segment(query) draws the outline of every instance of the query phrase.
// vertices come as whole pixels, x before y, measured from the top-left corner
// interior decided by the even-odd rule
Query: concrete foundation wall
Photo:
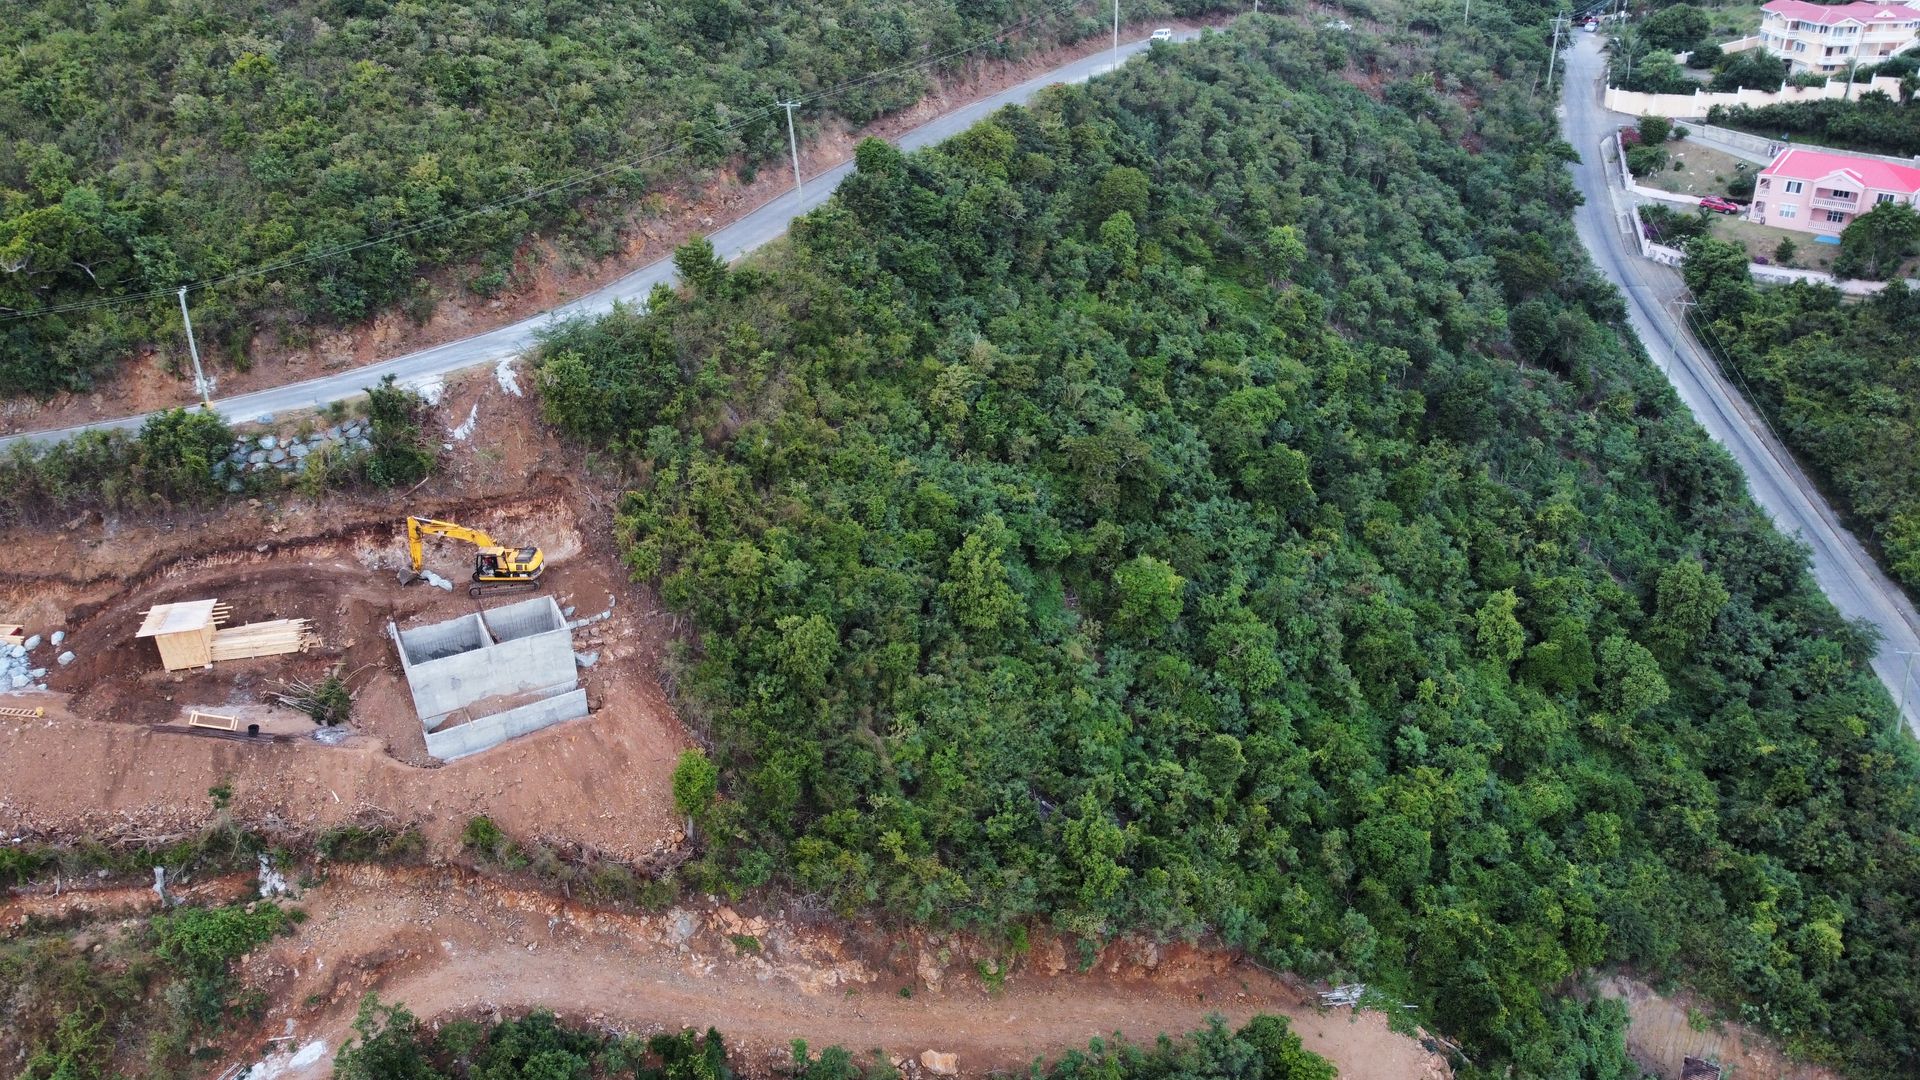
[[[550,597],[541,597],[536,599],[488,610],[482,613],[483,621],[493,640],[502,643],[538,634],[565,629],[564,619]]]
[[[564,630],[517,640],[411,667],[407,673],[416,708],[423,722],[490,697],[523,694],[576,681],[576,670],[570,634]]]
[[[521,696],[521,704],[531,704],[536,699],[547,699],[571,692],[577,685],[576,680],[570,679],[563,683],[538,690]],[[423,726],[428,733],[434,731],[457,717],[464,719],[468,718],[464,709],[454,711],[423,719]]]
[[[576,689],[562,695],[535,702],[426,736],[426,748],[431,755],[443,761],[451,761],[498,745],[507,740],[563,721],[587,716],[588,710],[585,689]]]
[[[484,632],[479,616],[469,615],[450,621],[398,632],[398,641],[403,661],[409,666],[422,664],[452,655],[484,648],[490,643]]]
[[[402,632],[391,627],[418,715],[429,732],[442,723],[447,714],[489,698],[523,695],[553,688],[571,688],[578,683],[570,633],[553,598],[545,596],[445,622]]]

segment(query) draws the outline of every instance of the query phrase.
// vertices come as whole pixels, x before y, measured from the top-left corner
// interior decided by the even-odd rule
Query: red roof
[[[1920,168],[1840,153],[1823,152],[1800,148],[1789,148],[1780,154],[1759,175],[1806,181],[1822,180],[1836,173],[1842,173],[1863,187],[1910,194],[1920,190]]]
[[[1781,15],[1785,18],[1830,25],[1851,19],[1864,24],[1869,24],[1920,19],[1920,10],[1900,4],[1857,2],[1838,5],[1826,5],[1800,0],[1771,0],[1762,7],[1764,11]]]

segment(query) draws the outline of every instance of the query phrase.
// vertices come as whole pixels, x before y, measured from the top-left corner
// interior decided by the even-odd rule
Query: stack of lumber
[[[282,619],[219,629],[215,632],[210,648],[212,661],[224,661],[305,651],[318,642],[309,621],[304,619]]]

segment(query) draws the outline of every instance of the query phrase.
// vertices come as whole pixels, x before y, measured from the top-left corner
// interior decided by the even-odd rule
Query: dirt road
[[[347,1036],[357,1001],[370,990],[423,1016],[511,1014],[540,1006],[571,1020],[624,1031],[717,1026],[755,1074],[786,1058],[792,1038],[911,1060],[927,1049],[957,1053],[964,1075],[1025,1067],[1036,1055],[1050,1058],[1117,1031],[1140,1041],[1202,1027],[1211,1013],[1235,1024],[1261,1012],[1288,1015],[1308,1047],[1339,1064],[1342,1076],[1359,1080],[1438,1080],[1451,1075],[1443,1060],[1410,1038],[1389,1032],[1380,1014],[1318,1013],[1305,989],[1216,951],[1134,942],[1110,946],[1082,973],[1063,943],[1047,937],[1014,962],[1002,989],[988,993],[977,966],[991,955],[967,939],[830,928],[785,918],[739,914],[720,904],[644,916],[595,910],[460,871],[360,868],[335,873],[299,903],[312,916],[296,933],[251,956],[241,965],[248,983],[268,990],[273,1002],[261,1032],[324,1040],[331,1054]],[[324,1063],[283,1076],[326,1076]]]

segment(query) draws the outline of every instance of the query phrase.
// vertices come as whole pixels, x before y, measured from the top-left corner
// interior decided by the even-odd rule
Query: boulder
[[[249,464],[257,466],[264,463],[266,459],[266,452],[256,450],[249,454],[246,459]]]
[[[58,664],[63,667],[71,664],[76,659],[75,654],[71,651],[64,651],[56,659]]]
[[[270,434],[260,436],[258,440],[258,445],[264,450],[273,450],[277,445],[277,438]]]
[[[922,1052],[919,1059],[921,1064],[928,1072],[938,1076],[957,1076],[959,1072],[957,1054],[940,1052],[929,1049]]]
[[[291,456],[297,459],[307,457],[311,452],[311,448],[304,444],[295,444],[290,451]]]
[[[40,635],[36,634],[27,638],[22,646],[23,651],[31,651],[39,647],[43,640]]]
[[[50,643],[54,646],[60,646],[64,641],[66,636],[64,630],[58,630],[53,632],[50,638]]]
[[[286,451],[281,449],[274,449],[268,456],[267,460],[276,465],[284,461],[288,456]]]

